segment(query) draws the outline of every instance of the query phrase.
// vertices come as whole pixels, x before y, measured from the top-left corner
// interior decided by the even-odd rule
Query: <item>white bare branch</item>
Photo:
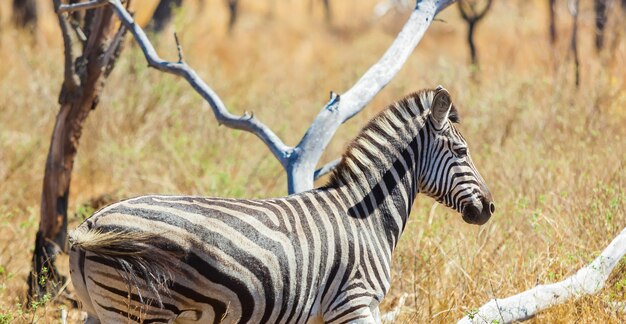
[[[316,180],[330,172],[334,170],[341,161],[341,157],[336,159],[326,164],[314,172],[314,180]]]
[[[120,20],[133,35],[143,52],[149,66],[161,71],[183,77],[192,87],[197,92],[208,102],[213,110],[215,116],[219,123],[231,128],[247,131],[253,133],[263,141],[285,168],[292,148],[285,145],[275,133],[251,114],[246,113],[242,116],[238,116],[230,113],[218,95],[198,76],[196,72],[183,61],[175,62],[169,62],[160,58],[144,31],[139,25],[135,23],[132,17],[119,0],[109,0]]]
[[[77,11],[92,9],[104,6],[109,4],[109,0],[89,0],[91,1],[77,3],[73,4],[62,4],[56,8],[57,13],[61,13]]]
[[[571,299],[594,294],[603,288],[610,274],[619,261],[626,253],[626,227],[621,232],[592,263],[581,269],[574,275],[554,284],[536,286],[532,289],[504,299],[494,299],[462,319],[457,323],[491,323],[495,321],[502,323],[525,320],[548,308],[565,302]]]
[[[342,95],[333,97],[317,116],[293,152],[298,157],[288,170],[288,183],[290,192],[299,192],[313,188],[313,175],[316,164],[324,150],[340,125],[362,110],[384,86],[386,86],[399,71],[415,48],[432,22],[436,14],[455,1],[453,0],[423,0],[417,2],[416,6],[403,28],[379,61],[372,66],[357,82],[354,86]]]

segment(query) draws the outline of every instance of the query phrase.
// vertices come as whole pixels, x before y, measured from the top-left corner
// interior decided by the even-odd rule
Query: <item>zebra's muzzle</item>
[[[495,204],[481,196],[479,207],[474,204],[468,204],[463,208],[462,217],[464,221],[470,224],[482,225],[486,223],[490,219],[491,215],[495,212]]]

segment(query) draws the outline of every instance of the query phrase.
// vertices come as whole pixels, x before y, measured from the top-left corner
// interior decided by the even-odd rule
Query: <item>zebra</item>
[[[423,193],[460,213],[466,223],[484,225],[496,209],[489,189],[472,162],[466,141],[453,124],[459,122],[459,115],[447,90],[440,86],[413,93],[384,109],[366,125],[348,147],[326,185],[309,191],[280,198],[262,199],[240,199],[155,195],[142,196],[118,202],[101,209],[70,233],[70,270],[73,284],[90,322],[198,323],[292,323],[315,322],[344,323],[380,323],[379,304],[390,289],[392,253],[405,227],[417,193]]]

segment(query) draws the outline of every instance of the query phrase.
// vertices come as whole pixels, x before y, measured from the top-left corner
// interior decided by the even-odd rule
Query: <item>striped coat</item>
[[[362,322],[379,322],[378,306],[390,288],[392,253],[405,226],[416,194],[421,192],[460,212],[467,223],[484,224],[494,211],[491,194],[471,161],[465,141],[452,123],[459,118],[447,91],[439,87],[413,94],[395,103],[374,118],[351,144],[327,185],[304,193],[278,198],[257,200],[155,195],[138,197],[113,204],[97,212],[71,233],[70,267],[73,283],[86,311],[93,322],[198,323],[239,322],[243,323]]]

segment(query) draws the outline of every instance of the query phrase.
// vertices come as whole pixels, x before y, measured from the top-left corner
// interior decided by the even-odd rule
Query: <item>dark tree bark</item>
[[[468,25],[467,41],[470,49],[471,61],[473,65],[478,66],[478,61],[477,52],[474,40],[474,34],[476,25],[486,14],[489,10],[492,4],[493,0],[487,0],[485,5],[482,10],[478,10],[477,7],[478,1],[466,0],[460,0],[458,6],[461,16],[465,20]]]
[[[608,4],[609,0],[594,0],[595,20],[595,47],[598,52],[604,47],[604,33],[607,21],[607,14]]]
[[[108,6],[93,10],[86,16],[83,28],[88,36],[82,47],[82,52],[78,57],[74,57],[72,39],[67,15],[59,13],[58,18],[64,42],[65,62],[64,78],[59,97],[60,110],[57,115],[50,143],[43,182],[39,229],[36,235],[31,274],[29,278],[29,298],[36,300],[45,294],[56,292],[63,279],[55,268],[55,256],[66,249],[68,199],[70,190],[71,175],[84,123],[90,112],[96,108],[106,79],[121,49],[124,29],[116,29],[115,17],[112,9]],[[55,7],[59,7],[60,1],[55,0]]]
[[[148,29],[154,32],[160,32],[168,25],[172,18],[173,12],[174,9],[179,8],[182,4],[182,0],[160,0],[148,26]]]
[[[557,39],[556,22],[556,0],[549,0],[549,32],[550,42],[553,47],[556,43]]]
[[[13,0],[13,20],[16,25],[21,28],[29,28],[33,30],[36,28],[38,18],[38,14],[36,0]]]

